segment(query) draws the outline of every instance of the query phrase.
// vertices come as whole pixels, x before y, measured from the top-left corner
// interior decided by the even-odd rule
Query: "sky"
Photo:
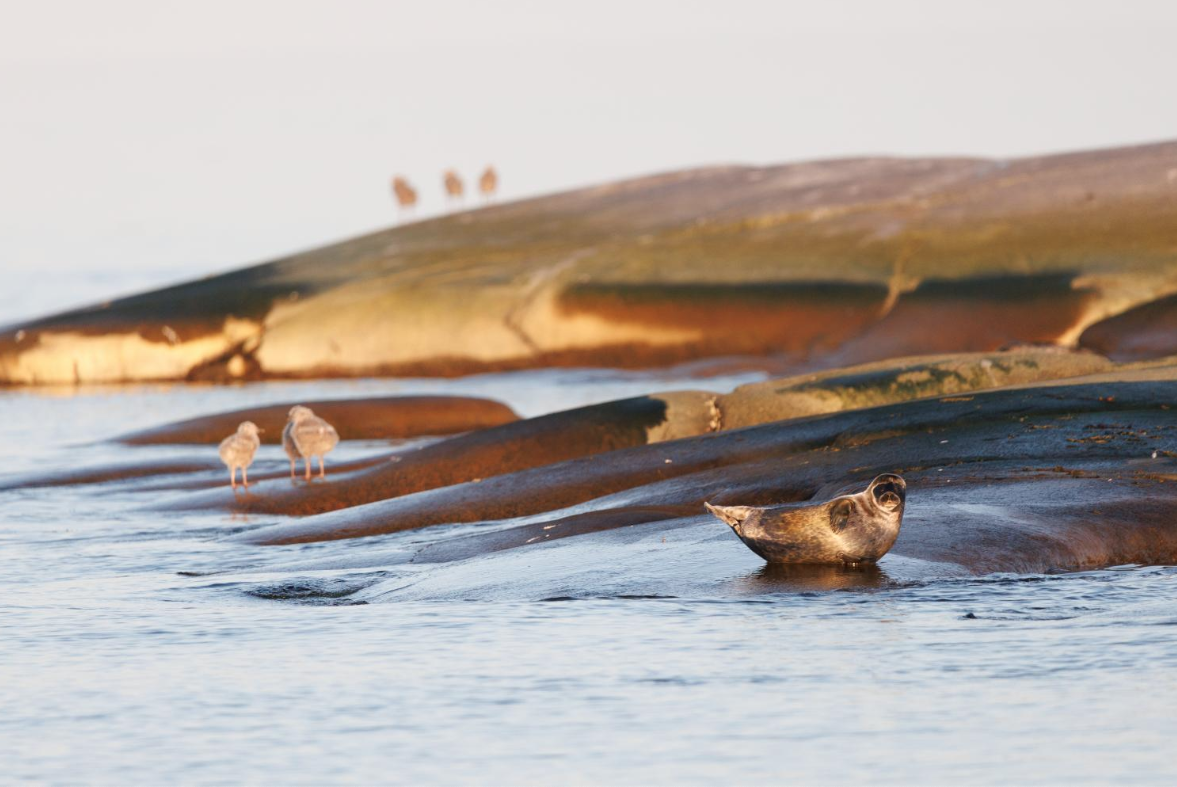
[[[666,1],[535,2],[531,0],[382,2],[269,0],[0,2],[0,271],[22,288],[0,294],[0,320],[256,262],[387,226],[398,218],[387,185],[392,174],[404,174],[421,192],[420,217],[445,210],[440,174],[453,166],[470,181],[489,163],[499,170],[505,200],[647,173],[715,163],[772,163],[865,154],[1013,156],[1177,138],[1177,4],[1166,0],[1044,0],[820,2]]]

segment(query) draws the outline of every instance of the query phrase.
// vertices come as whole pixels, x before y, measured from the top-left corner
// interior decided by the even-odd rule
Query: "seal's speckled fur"
[[[900,529],[906,499],[906,484],[899,475],[883,474],[875,478],[863,493],[841,496],[820,504],[790,504],[768,507],[732,506],[716,506],[706,503],[707,509],[729,525],[747,546],[770,563],[873,563],[885,554],[895,542]]]

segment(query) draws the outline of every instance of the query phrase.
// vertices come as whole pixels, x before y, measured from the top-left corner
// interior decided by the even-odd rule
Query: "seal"
[[[770,563],[843,564],[874,563],[892,547],[899,533],[906,499],[906,484],[902,477],[888,473],[877,476],[862,493],[840,496],[819,504],[788,504],[766,507],[705,505],[710,512],[729,525],[746,546]]]

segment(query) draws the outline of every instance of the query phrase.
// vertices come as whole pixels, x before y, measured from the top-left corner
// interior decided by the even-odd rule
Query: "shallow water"
[[[1170,744],[1177,727],[1177,568],[1136,567],[1053,576],[998,576],[905,583],[848,583],[845,590],[818,591],[796,581],[766,582],[750,552],[734,570],[753,593],[548,601],[388,601],[357,604],[354,591],[387,576],[378,569],[277,574],[181,575],[397,547],[422,533],[350,542],[259,549],[219,540],[255,523],[221,514],[147,512],[142,481],[86,487],[0,491],[3,600],[0,604],[0,781],[135,783],[186,782],[699,783],[816,782],[945,783],[1172,783],[1177,775]],[[183,417],[255,404],[325,397],[427,392],[486,395],[502,399],[526,416],[653,390],[692,387],[725,390],[756,375],[690,380],[661,375],[566,370],[439,380],[272,383],[229,388],[172,386],[0,393],[0,438],[16,456],[3,468],[11,474],[150,457],[204,457],[213,450],[188,447],[131,448],[100,442],[102,438]],[[255,468],[286,468],[279,447],[268,444]],[[343,445],[341,455],[364,455],[376,444]]]

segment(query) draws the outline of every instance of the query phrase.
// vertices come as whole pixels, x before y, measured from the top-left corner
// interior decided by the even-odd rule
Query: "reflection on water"
[[[569,601],[472,601],[356,603],[365,588],[412,575],[380,568],[289,572],[247,577],[211,571],[397,552],[397,539],[257,548],[218,540],[246,524],[221,514],[143,512],[143,480],[127,484],[0,491],[0,709],[0,781],[127,783],[776,783],[1171,783],[1177,776],[1170,746],[1177,727],[1177,570],[1133,567],[1065,575],[895,580],[897,562],[861,567],[759,567],[734,573],[729,586],[699,597],[673,592]],[[130,448],[93,442],[101,437],[210,411],[299,398],[423,392],[500,396],[528,414],[666,387],[730,387],[743,379],[692,381],[568,371],[445,380],[270,384],[237,388],[136,389],[59,399],[23,392],[0,394],[0,439],[16,454],[5,469],[12,472],[148,458],[187,458],[192,448]],[[260,469],[286,469],[280,447],[267,444],[259,454]],[[670,561],[661,570],[692,571],[692,564]]]
[[[766,564],[756,572],[740,582],[742,592],[758,592],[763,593],[782,592],[827,591],[859,589],[875,589],[883,587],[890,581],[885,571],[876,564],[867,563],[852,565],[806,565]]]

